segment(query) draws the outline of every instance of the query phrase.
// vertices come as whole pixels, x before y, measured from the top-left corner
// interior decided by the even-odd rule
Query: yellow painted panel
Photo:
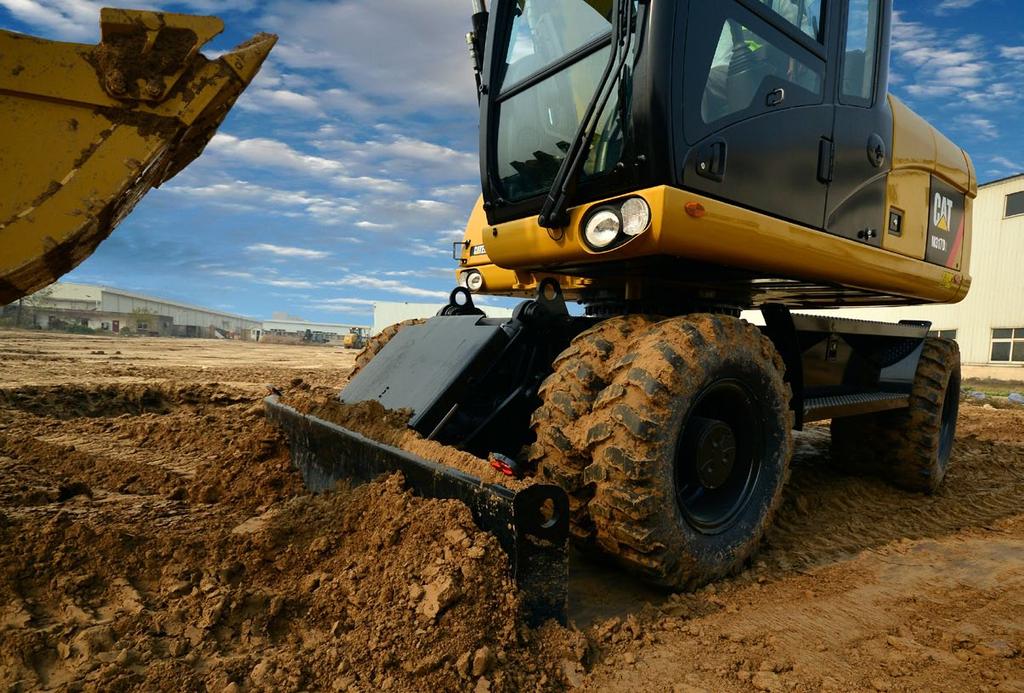
[[[921,260],[925,257],[930,210],[930,191],[931,181],[929,172],[914,168],[910,169],[894,170],[888,175],[887,188],[888,208],[903,211],[903,224],[902,235],[897,236],[889,232],[887,220],[881,246],[885,249]]]
[[[954,302],[965,296],[971,277],[923,261],[876,248],[679,189],[661,186],[637,192],[652,206],[652,225],[649,231],[608,252],[594,252],[581,241],[578,230],[581,219],[592,204],[570,210],[570,222],[563,236],[555,241],[530,218],[499,225],[497,235],[484,235],[488,255],[497,265],[511,269],[553,270],[560,266],[574,266],[654,256],[671,256],[749,270],[767,277],[787,277],[816,282],[837,284],[859,290],[904,297],[925,302]],[[688,202],[700,203],[706,214],[699,219],[684,212]]]

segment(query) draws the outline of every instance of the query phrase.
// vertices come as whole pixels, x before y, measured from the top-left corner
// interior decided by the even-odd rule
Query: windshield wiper
[[[568,224],[567,208],[578,179],[580,170],[587,157],[592,140],[605,107],[625,68],[633,40],[634,0],[615,0],[613,8],[614,15],[612,32],[613,40],[608,62],[585,114],[569,147],[542,207],[538,219],[539,226],[546,228],[561,228]]]

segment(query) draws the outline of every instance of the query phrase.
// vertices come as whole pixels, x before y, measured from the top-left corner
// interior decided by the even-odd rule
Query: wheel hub
[[[698,418],[691,421],[687,431],[688,437],[687,446],[694,456],[697,477],[702,486],[710,490],[718,489],[729,479],[736,460],[736,439],[731,427],[723,421],[712,419]]]

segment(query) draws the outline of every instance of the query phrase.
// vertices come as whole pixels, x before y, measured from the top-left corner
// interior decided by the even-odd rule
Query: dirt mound
[[[76,394],[92,404],[73,409],[58,388],[44,388],[0,403],[0,684],[18,689],[127,690],[378,690],[559,688],[582,674],[587,645],[582,634],[552,625],[533,632],[520,625],[519,601],[504,554],[493,537],[476,529],[468,509],[456,501],[429,501],[411,496],[398,476],[316,497],[305,492],[279,433],[264,420],[259,394],[207,384],[177,387],[128,385],[83,387]],[[163,403],[159,411],[124,411],[144,394]],[[364,412],[367,426],[379,412]]]
[[[164,413],[170,409],[163,392],[157,387],[141,385],[125,387],[119,386],[64,385],[60,386],[33,386],[0,389],[0,407],[16,409],[37,415],[60,419],[114,416],[125,414],[137,415],[145,412]]]
[[[6,416],[0,418],[0,454],[10,458],[9,471],[21,476],[23,488],[10,496],[15,505],[33,505],[49,502],[58,495],[59,485],[80,482],[96,488],[141,495],[160,495],[172,500],[190,499],[200,503],[222,503],[246,509],[258,508],[301,492],[301,481],[294,473],[281,434],[264,420],[262,404],[258,395],[213,384],[176,386],[102,385],[71,388],[43,387],[1,391],[9,397],[0,403],[0,413],[7,407]],[[16,420],[18,435],[5,434],[4,417]],[[138,411],[136,404],[144,401],[154,404],[148,411]],[[124,457],[130,455],[135,464],[125,464]]]
[[[507,560],[494,538],[477,530],[466,508],[457,502],[428,501],[411,496],[397,476],[371,484],[318,497],[300,496],[238,523],[221,516],[192,517],[149,508],[144,521],[125,525],[113,513],[80,518],[73,509],[50,514],[45,518],[9,517],[0,531],[5,548],[0,563],[0,597],[5,605],[0,650],[0,680],[46,686],[77,682],[99,690],[151,690],[174,678],[196,687],[219,691],[232,683],[263,690],[346,689],[438,690],[470,686],[485,678],[493,690],[520,690],[546,681],[555,686],[567,672],[575,672],[586,650],[582,637],[555,626],[534,634],[518,625],[519,599],[507,574]]]

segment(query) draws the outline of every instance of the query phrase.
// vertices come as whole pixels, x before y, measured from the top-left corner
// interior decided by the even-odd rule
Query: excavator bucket
[[[148,190],[169,180],[201,153],[234,103],[255,76],[277,39],[274,35],[260,34],[213,61],[206,59],[198,49],[224,29],[218,18],[142,11],[102,9],[101,18],[102,41],[97,45],[61,43],[0,30],[0,250],[0,306],[52,283],[91,254]]]

